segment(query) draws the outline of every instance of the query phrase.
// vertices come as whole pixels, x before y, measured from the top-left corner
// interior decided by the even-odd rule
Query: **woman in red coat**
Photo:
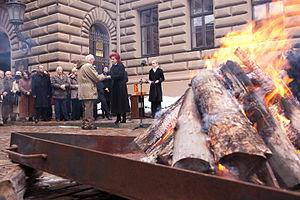
[[[28,118],[28,120],[31,121],[34,114],[34,101],[33,97],[31,93],[31,79],[28,71],[24,71],[22,74],[22,79],[20,79],[19,83],[19,87],[21,94],[19,104],[19,116],[21,120],[25,120],[27,116]]]

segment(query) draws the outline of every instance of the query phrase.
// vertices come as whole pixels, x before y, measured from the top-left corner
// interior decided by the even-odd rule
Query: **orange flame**
[[[162,139],[159,140],[154,146],[151,150],[152,151],[154,149],[170,137],[170,136],[174,131],[173,127],[172,126],[168,128],[166,132],[163,136]]]
[[[224,167],[226,166],[221,165],[223,164],[218,163],[218,174],[221,176],[225,176],[229,174],[229,170]]]
[[[298,149],[297,150],[297,151],[300,155],[300,150]]]

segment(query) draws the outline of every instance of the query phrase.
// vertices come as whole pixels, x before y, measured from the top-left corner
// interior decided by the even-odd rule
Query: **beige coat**
[[[77,66],[78,72],[78,96],[79,100],[90,100],[97,99],[98,97],[98,95],[96,85],[97,82],[105,79],[104,75],[103,74],[99,75],[98,74],[96,70],[94,68],[92,64],[88,63],[85,63],[87,64]]]

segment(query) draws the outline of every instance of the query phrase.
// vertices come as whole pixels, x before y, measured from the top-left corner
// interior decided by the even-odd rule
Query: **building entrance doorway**
[[[95,60],[94,64],[99,68],[100,72],[102,72],[104,67],[109,67],[109,37],[105,29],[105,28],[100,25],[95,25],[95,24],[91,26],[89,34],[89,53],[95,56]]]
[[[0,32],[0,70],[6,71],[10,71],[11,69],[11,60],[10,45],[8,36],[3,32]]]

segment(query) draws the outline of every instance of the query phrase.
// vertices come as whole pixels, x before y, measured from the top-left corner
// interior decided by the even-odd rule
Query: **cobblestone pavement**
[[[80,122],[68,122],[63,123],[51,122],[41,122],[37,125],[30,122],[18,122],[0,127],[0,148],[1,150],[9,146],[11,132],[28,132],[51,133],[62,133],[66,134],[70,133],[81,134],[118,135],[126,135],[135,136],[145,129],[141,128],[135,129],[139,124],[139,120],[133,120],[120,126],[115,126],[111,121],[107,122],[97,123],[99,129],[95,130],[82,130],[80,127]],[[43,173],[41,177],[37,179],[35,183],[30,185],[27,190],[25,195],[25,199],[49,199],[70,200],[85,199],[89,200],[100,199],[124,199],[98,190],[86,185],[84,185],[65,179],[47,173]],[[0,154],[0,180],[7,174],[9,170],[16,166],[18,164],[13,163],[8,159],[7,154],[1,151]],[[151,119],[148,119],[147,124],[152,123]]]

